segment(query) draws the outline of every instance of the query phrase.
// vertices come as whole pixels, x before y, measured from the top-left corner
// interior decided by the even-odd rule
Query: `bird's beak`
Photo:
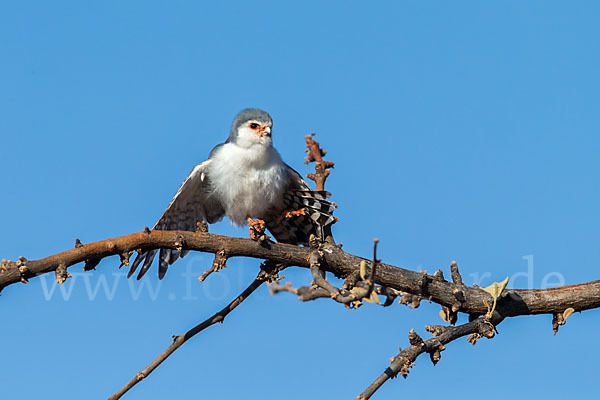
[[[271,135],[271,128],[267,126],[260,132],[260,136],[263,137],[270,137]]]

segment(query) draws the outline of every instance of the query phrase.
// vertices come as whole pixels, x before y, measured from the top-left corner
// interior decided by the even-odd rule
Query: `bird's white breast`
[[[263,214],[269,209],[282,207],[283,194],[288,182],[287,168],[279,154],[272,146],[259,144],[244,148],[238,146],[232,143],[226,143],[214,153],[208,171],[212,186],[212,191],[220,200],[225,210],[225,214],[230,217],[232,223],[239,225],[244,224],[247,218],[263,218]]]

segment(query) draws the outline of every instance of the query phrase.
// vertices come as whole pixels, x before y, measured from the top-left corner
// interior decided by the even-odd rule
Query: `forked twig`
[[[346,290],[349,286],[345,284],[343,289],[337,288],[328,282],[325,275],[325,271],[321,269],[321,260],[323,253],[314,247],[310,255],[310,269],[313,279],[314,287],[301,287],[297,289],[291,286],[289,282],[282,286],[276,282],[270,284],[270,290],[272,295],[280,292],[289,292],[298,296],[299,300],[304,301],[314,300],[320,298],[330,298],[335,301],[344,305],[348,308],[357,308],[362,304],[362,299],[368,299],[374,291],[384,294],[389,298],[395,298],[396,294],[379,286],[379,291],[375,290],[375,285],[374,278],[377,266],[380,264],[381,260],[377,259],[377,249],[378,239],[374,239],[373,250],[373,259],[371,263],[370,272],[367,273],[366,261],[361,261],[360,272],[357,277],[350,290]],[[391,304],[386,300],[386,307]],[[363,279],[359,281],[359,277]]]
[[[326,151],[320,148],[320,144],[313,139],[315,133],[305,136],[307,150],[306,151],[307,155],[305,164],[315,161],[315,174],[310,173],[306,176],[315,182],[317,191],[323,191],[325,182],[330,173],[330,168],[333,168],[335,164],[329,161],[325,161],[322,157],[326,155]]]
[[[434,366],[440,360],[441,352],[446,349],[444,345],[457,339],[470,334],[475,334],[489,338],[494,337],[494,326],[498,324],[502,321],[502,317],[493,318],[493,324],[487,318],[479,318],[466,324],[455,326],[427,326],[426,330],[433,333],[435,337],[424,341],[419,337],[413,329],[409,334],[410,346],[403,350],[401,348],[399,354],[391,358],[389,367],[366,388],[356,399],[361,400],[369,399],[388,379],[394,378],[399,374],[406,378],[409,370],[418,356],[424,353],[429,353]]]

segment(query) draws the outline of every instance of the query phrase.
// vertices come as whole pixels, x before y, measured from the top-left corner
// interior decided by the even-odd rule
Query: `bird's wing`
[[[272,214],[265,222],[268,229],[278,242],[307,245],[311,234],[315,235],[319,238],[324,239],[323,229],[338,220],[332,215],[336,205],[326,199],[330,197],[330,192],[322,191],[314,191],[310,187],[295,170],[286,165],[289,174],[290,182],[284,196],[284,209]]]
[[[196,166],[182,184],[170,204],[153,228],[153,230],[178,230],[195,231],[198,222],[205,221],[212,223],[221,219],[224,214],[224,210],[219,200],[211,195],[210,182],[206,169],[211,161],[210,159]],[[128,277],[132,275],[140,264],[144,261],[136,279],[140,279],[149,269],[158,249],[140,252],[131,265]],[[181,252],[173,249],[167,249],[161,248],[159,258],[159,279],[163,278],[169,265],[176,261],[179,257],[183,257],[187,254],[185,250]]]

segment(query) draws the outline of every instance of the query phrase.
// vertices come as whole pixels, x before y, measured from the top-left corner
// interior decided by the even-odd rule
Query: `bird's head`
[[[272,144],[271,135],[271,131],[273,124],[271,116],[265,111],[258,109],[245,109],[238,114],[234,119],[231,131],[230,136],[227,142],[232,142],[241,147],[250,147],[256,144],[260,144],[269,146]]]

